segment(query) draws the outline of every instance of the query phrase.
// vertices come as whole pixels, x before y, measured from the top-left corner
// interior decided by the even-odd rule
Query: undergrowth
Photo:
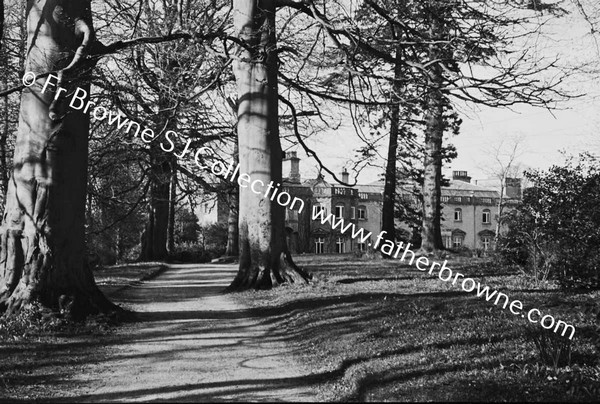
[[[74,335],[106,334],[112,331],[115,324],[113,319],[104,315],[90,316],[85,321],[77,322],[67,319],[36,302],[34,302],[21,310],[18,314],[8,317],[0,317],[0,342],[5,341],[19,341],[51,335],[59,335],[63,336]]]

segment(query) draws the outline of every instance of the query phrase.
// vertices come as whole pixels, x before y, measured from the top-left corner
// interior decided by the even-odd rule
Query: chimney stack
[[[300,158],[297,157],[297,151],[292,151],[287,153],[286,154],[286,158],[290,163],[290,168],[288,178],[289,181],[293,183],[301,183],[301,177],[299,169]]]
[[[522,197],[521,182],[521,178],[505,178],[505,194],[507,198],[512,198],[519,199]]]
[[[341,177],[343,182],[345,183],[349,183],[349,174],[346,169],[345,167],[344,169],[341,173]]]
[[[469,177],[467,171],[453,171],[453,180],[461,181],[463,182],[470,183],[471,179],[470,175]]]

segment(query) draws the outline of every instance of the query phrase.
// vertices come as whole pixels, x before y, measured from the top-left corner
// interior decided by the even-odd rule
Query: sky
[[[577,10],[571,8],[569,15],[556,19],[551,19],[544,31],[533,40],[540,54],[549,57],[558,56],[561,64],[568,67],[589,63],[585,72],[573,73],[563,84],[562,89],[578,97],[558,103],[553,110],[524,106],[516,106],[509,109],[478,107],[470,105],[457,105],[463,124],[459,135],[451,138],[450,142],[456,146],[459,156],[444,168],[444,174],[450,178],[452,170],[466,170],[473,179],[490,178],[485,169],[490,166],[489,148],[503,139],[522,138],[522,152],[518,161],[525,167],[543,169],[565,162],[561,150],[572,156],[585,151],[600,155],[600,68],[600,50],[596,41],[590,34],[590,26]],[[337,173],[352,160],[356,148],[360,144],[350,125],[345,125],[335,131],[324,134],[317,139],[311,139],[308,143],[317,150],[327,166]],[[369,183],[379,179],[383,168],[370,167],[362,171],[358,178],[358,183]],[[300,152],[302,175],[313,178],[317,175],[316,163]],[[380,149],[381,156],[385,156],[386,139]],[[384,162],[383,158],[377,162],[381,167]]]

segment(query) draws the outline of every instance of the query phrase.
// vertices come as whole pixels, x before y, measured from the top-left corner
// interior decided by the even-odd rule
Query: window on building
[[[360,207],[358,207],[357,212],[358,215],[358,219],[362,220],[366,220],[367,218],[367,212],[366,207],[362,206]]]
[[[454,221],[458,222],[462,221],[462,209],[458,208],[454,210]]]
[[[492,203],[492,199],[490,198],[482,198],[482,202],[485,203],[490,204]]]
[[[441,198],[441,202],[449,202],[450,198],[449,196],[442,196]]]
[[[337,253],[341,254],[345,252],[344,249],[345,245],[345,241],[343,238],[339,237],[336,241],[336,247]]]
[[[491,213],[489,209],[484,209],[482,215],[482,222],[485,224],[490,224],[491,222]]]
[[[452,237],[452,247],[454,248],[458,248],[462,246],[463,244],[463,236],[461,235],[455,235],[453,236]]]
[[[336,206],[335,207],[335,217],[338,218],[343,218],[343,215],[344,205],[338,205]]]
[[[320,237],[316,237],[318,238],[315,238],[315,253],[318,254],[323,254],[324,250],[324,238]]]
[[[350,208],[351,210],[351,219],[356,219],[356,207],[352,207]]]
[[[361,242],[359,241],[357,245],[358,245],[358,250],[361,252],[365,252],[366,250],[367,244],[363,242]]]
[[[451,236],[443,236],[443,243],[445,248],[452,248],[452,240]]]
[[[456,197],[454,197],[454,201],[457,202],[462,202],[462,197],[458,196]]]
[[[492,237],[488,236],[484,236],[482,237],[481,238],[481,243],[484,250],[488,250],[491,248],[492,242]]]
[[[323,216],[327,215],[326,214],[325,208],[323,206],[319,205],[314,205],[313,208],[313,217],[317,217],[315,216],[319,214],[319,212],[323,211]],[[316,219],[314,220],[318,220],[320,219]]]

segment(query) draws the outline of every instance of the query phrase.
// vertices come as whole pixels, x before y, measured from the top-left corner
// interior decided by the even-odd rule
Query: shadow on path
[[[221,293],[233,278],[237,268],[231,265],[173,265],[159,277],[111,295],[113,301],[137,312],[139,322],[125,325],[106,345],[110,352],[105,359],[86,368],[73,382],[83,387],[67,397],[54,397],[61,402],[78,401],[99,402],[108,401],[314,401],[316,397],[316,386],[330,375],[312,374],[293,360],[293,351],[276,335],[282,330],[274,330],[262,319],[238,304],[229,296]]]

